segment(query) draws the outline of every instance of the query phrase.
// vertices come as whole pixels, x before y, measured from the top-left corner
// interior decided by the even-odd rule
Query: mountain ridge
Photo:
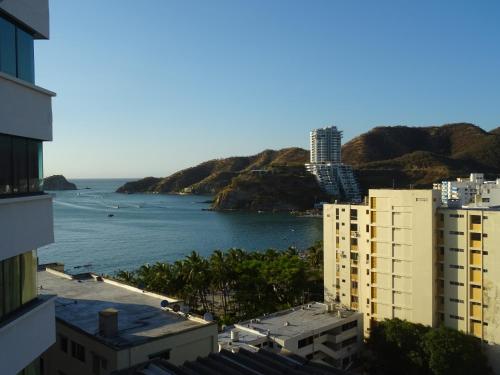
[[[388,188],[429,187],[435,182],[467,175],[472,172],[481,172],[492,176],[500,173],[500,127],[488,132],[471,123],[456,123],[437,126],[417,127],[401,126],[378,126],[352,139],[341,147],[343,163],[352,165],[364,193],[370,188]],[[304,165],[309,159],[309,151],[295,147],[278,150],[266,150],[254,155],[209,160],[193,167],[182,170],[164,178],[151,177],[128,183],[117,190],[122,193],[148,192],[153,193],[182,193],[215,195],[214,209],[304,209],[319,201],[332,199],[317,190],[318,186],[305,176]],[[297,189],[304,195],[303,200],[286,189]]]

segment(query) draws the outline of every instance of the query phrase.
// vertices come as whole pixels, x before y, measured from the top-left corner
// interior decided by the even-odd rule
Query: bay
[[[88,271],[99,273],[112,274],[119,270],[133,270],[145,263],[154,263],[158,261],[172,262],[182,258],[194,250],[207,257],[216,249],[225,250],[235,246],[249,251],[264,250],[270,248],[281,250],[294,246],[299,249],[304,249],[322,238],[322,220],[318,218],[296,217],[283,213],[224,212],[203,211],[210,206],[208,196],[139,194],[127,195],[114,193],[116,189],[128,180],[118,179],[73,179],[79,190],[50,192],[54,197],[54,221],[55,243],[39,249],[40,263],[63,262],[68,273]]]

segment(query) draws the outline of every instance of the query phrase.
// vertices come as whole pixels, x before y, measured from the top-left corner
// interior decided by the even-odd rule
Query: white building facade
[[[328,194],[350,202],[361,202],[361,194],[360,189],[355,177],[352,167],[341,163],[342,132],[335,126],[311,130],[310,135],[310,163],[306,163],[306,169],[315,176],[319,184]]]
[[[346,369],[356,359],[363,340],[363,314],[347,309],[340,309],[333,304],[327,304],[314,302],[312,303],[238,323],[219,334],[219,349],[236,352],[241,348],[252,351],[264,349],[277,353],[285,353],[290,352],[310,360],[331,365],[337,368]]]
[[[454,181],[443,181],[438,184],[434,184],[434,189],[441,191],[441,203],[450,207],[461,207],[470,205],[487,208],[487,207],[500,206],[500,177],[492,181],[486,181],[483,173],[471,173],[469,178],[458,178]]]
[[[55,340],[54,298],[50,296],[39,296],[37,292],[37,248],[53,242],[53,218],[51,197],[43,193],[42,183],[43,165],[42,142],[52,140],[52,98],[56,94],[35,85],[34,56],[34,40],[49,38],[48,0],[2,0],[0,4],[0,373],[7,375],[36,375],[40,373],[40,356]]]

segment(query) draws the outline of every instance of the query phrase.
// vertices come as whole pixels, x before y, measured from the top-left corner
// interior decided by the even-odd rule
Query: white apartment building
[[[352,166],[341,164],[341,146],[342,132],[334,126],[311,130],[310,135],[310,163],[306,163],[306,169],[315,176],[321,187],[329,194],[350,202],[359,202],[361,199],[361,193],[353,171]]]
[[[241,349],[256,351],[264,349],[277,353],[292,353],[312,361],[328,364],[340,369],[348,367],[357,356],[360,347],[363,339],[363,319],[362,314],[348,309],[340,309],[333,304],[327,304],[315,302],[238,323],[219,334],[219,349],[237,352]]]
[[[448,207],[460,207],[469,205],[479,207],[485,207],[500,206],[500,178],[493,181],[488,181],[484,179],[484,174],[480,173],[471,173],[469,178],[457,178],[456,181],[444,181],[434,185],[434,189],[441,191],[441,202]]]
[[[43,165],[42,142],[52,140],[52,98],[54,93],[35,85],[34,52],[34,40],[49,38],[49,13],[48,0],[2,0],[0,4],[0,375],[34,375],[39,373],[41,364],[38,358],[55,340],[54,296],[41,296],[37,294],[37,248],[53,242],[53,218],[51,197],[43,193],[42,183]]]
[[[473,335],[482,341],[494,370],[500,373],[500,325],[498,321],[500,301],[500,233],[500,210],[496,208],[448,208],[440,205],[440,193],[436,190],[400,190],[377,189],[369,191],[368,201],[364,205],[333,204],[324,206],[324,271],[325,301],[337,301],[364,314],[365,336],[369,335],[372,324],[385,319],[398,318],[435,327],[442,324]]]
[[[310,163],[328,163],[341,164],[341,146],[342,132],[334,126],[316,129],[315,129],[310,132]]]

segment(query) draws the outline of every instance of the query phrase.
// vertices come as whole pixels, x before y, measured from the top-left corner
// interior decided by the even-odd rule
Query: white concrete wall
[[[55,342],[54,298],[50,297],[42,303],[34,307],[16,319],[12,321],[0,326],[0,374],[5,375],[15,375],[39,356]]]
[[[54,242],[52,198],[48,195],[40,195],[38,196],[32,196],[7,199],[0,199],[0,228],[1,232],[0,249],[0,261],[27,251],[41,247]]]
[[[8,134],[48,141],[52,141],[52,98],[56,94],[0,72],[0,133]]]
[[[37,38],[49,39],[49,7],[48,0],[0,0],[0,8],[19,22],[35,32]]]

